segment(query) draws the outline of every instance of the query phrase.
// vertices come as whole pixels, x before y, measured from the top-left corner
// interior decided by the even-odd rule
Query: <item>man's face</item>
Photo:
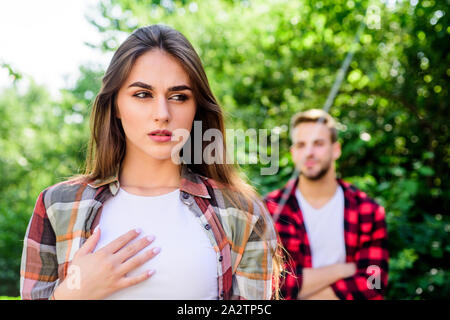
[[[341,148],[338,142],[332,143],[330,130],[325,124],[321,123],[305,122],[307,123],[301,123],[294,128],[292,135],[293,144],[290,150],[296,167],[304,177],[310,180],[320,180],[332,167],[334,171],[334,162],[341,154]]]

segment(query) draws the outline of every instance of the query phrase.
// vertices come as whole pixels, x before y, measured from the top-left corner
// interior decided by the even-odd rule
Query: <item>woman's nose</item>
[[[162,97],[158,99],[155,107],[153,116],[155,121],[160,122],[167,122],[170,120],[170,116],[169,107],[166,97]]]

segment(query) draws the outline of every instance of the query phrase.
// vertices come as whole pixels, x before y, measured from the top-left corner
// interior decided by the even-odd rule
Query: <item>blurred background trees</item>
[[[262,128],[273,129],[280,134],[279,174],[272,176],[260,176],[261,165],[240,165],[249,181],[263,194],[282,186],[293,173],[293,165],[288,150],[290,143],[287,131],[290,117],[300,110],[322,107],[346,53],[350,50],[357,28],[367,12],[367,26],[356,45],[356,52],[343,84],[329,112],[338,120],[343,151],[337,167],[340,176],[360,187],[386,208],[390,244],[390,263],[388,299],[430,299],[450,296],[449,266],[450,198],[449,174],[450,154],[448,119],[448,79],[450,75],[448,6],[446,1],[344,1],[235,0],[181,1],[108,0],[99,2],[97,11],[86,16],[102,35],[103,42],[87,44],[104,51],[114,51],[131,31],[141,26],[157,23],[169,25],[182,32],[193,44],[202,59],[214,93],[225,111],[227,128]],[[80,66],[81,75],[75,86],[61,90],[61,96],[56,102],[50,98],[46,89],[31,82],[25,91],[17,89],[17,82],[21,82],[20,71],[3,64],[15,81],[0,94],[0,170],[2,181],[0,189],[0,295],[18,295],[20,258],[25,230],[39,192],[46,187],[82,171],[89,132],[89,115],[91,104],[99,89],[104,69],[91,65]]]

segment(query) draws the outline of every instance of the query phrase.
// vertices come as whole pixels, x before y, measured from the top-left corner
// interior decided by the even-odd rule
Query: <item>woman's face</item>
[[[191,130],[196,110],[196,106],[189,77],[178,60],[162,50],[156,49],[147,52],[139,57],[135,62],[127,79],[119,90],[117,98],[117,117],[121,119],[126,138],[127,153],[131,152],[135,154],[144,153],[154,159],[165,160],[170,158],[173,147],[177,145],[178,141],[171,141],[171,133],[177,129]]]

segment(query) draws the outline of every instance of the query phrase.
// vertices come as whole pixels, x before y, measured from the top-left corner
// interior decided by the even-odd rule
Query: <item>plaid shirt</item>
[[[70,263],[76,252],[93,232],[99,222],[103,204],[119,190],[118,174],[108,179],[87,184],[62,182],[43,190],[38,198],[25,235],[21,264],[20,290],[22,299],[51,299],[55,287],[65,278]],[[242,210],[237,208],[227,199],[215,181],[194,173],[183,165],[181,175],[180,198],[191,210],[205,230],[216,252],[218,275],[218,299],[270,299],[272,295],[272,256],[267,244],[254,231],[255,224],[263,223],[262,214],[266,214],[270,222],[270,216],[267,211],[261,212],[265,207],[262,201],[249,204]],[[276,248],[276,234],[273,225],[268,224],[269,244]]]
[[[343,188],[345,201],[344,210],[344,234],[346,253],[346,262],[354,262],[357,266],[357,271],[355,275],[335,282],[331,286],[337,297],[341,299],[383,299],[383,294],[387,285],[388,275],[387,233],[384,208],[378,205],[363,192],[347,182],[337,179],[338,183]],[[270,192],[265,199],[269,212],[273,215],[278,210],[282,195],[287,188],[292,188],[284,207],[281,211],[275,224],[277,230],[279,234],[279,240],[291,256],[290,264],[285,267],[289,272],[282,283],[281,290],[284,299],[296,299],[302,286],[302,268],[312,268],[311,250],[302,214],[295,193],[298,184],[299,178],[289,180],[284,188]],[[379,277],[380,289],[376,288],[376,281],[372,281],[374,277]],[[369,289],[369,283],[375,285],[375,289]]]

